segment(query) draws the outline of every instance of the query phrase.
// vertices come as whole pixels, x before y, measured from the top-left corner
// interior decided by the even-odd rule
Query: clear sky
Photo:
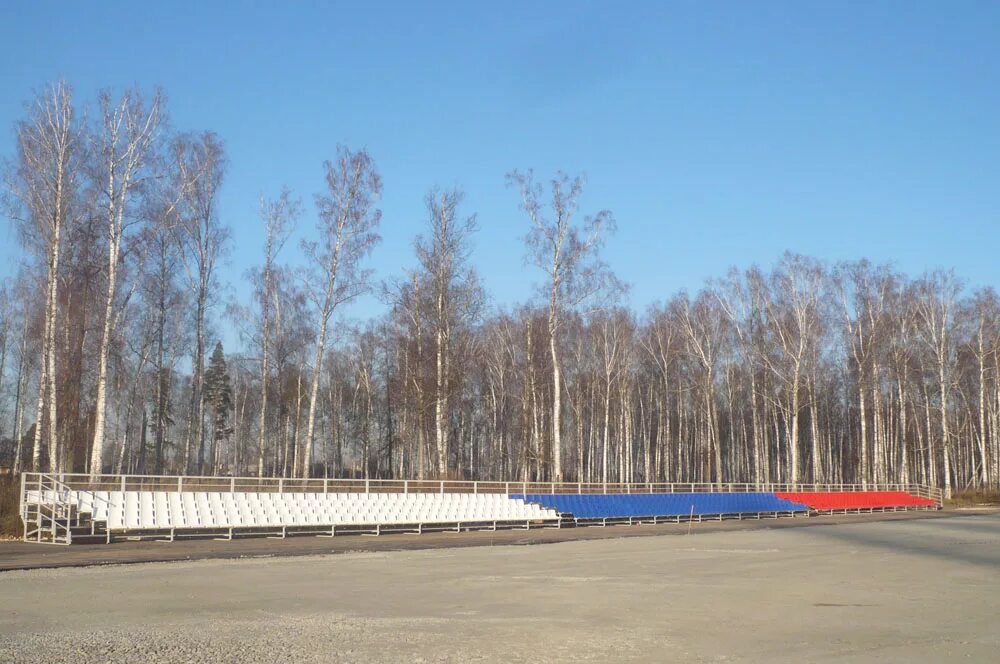
[[[620,226],[605,255],[618,274],[632,285],[631,304],[639,309],[682,288],[694,289],[733,266],[770,265],[786,248],[832,261],[862,257],[892,262],[912,275],[937,266],[953,267],[974,285],[1000,285],[1000,3],[992,2],[587,2],[317,3],[48,2],[9,0],[0,7],[0,156],[13,155],[13,125],[33,91],[61,77],[89,98],[99,87],[163,86],[174,129],[215,129],[224,139],[231,162],[220,211],[238,238],[224,275],[239,296],[243,273],[260,259],[262,235],[256,213],[258,197],[289,185],[307,203],[302,235],[313,230],[312,195],[322,186],[321,165],[338,143],[369,148],[384,178],[382,242],[371,262],[382,278],[413,264],[411,242],[423,219],[423,194],[431,186],[460,186],[467,191],[466,211],[478,213],[481,226],[473,256],[487,287],[501,304],[527,300],[538,275],[522,266],[525,220],[503,175],[514,168],[587,174],[584,211],[611,208]],[[10,271],[15,235],[3,227],[0,270]],[[355,306],[356,317],[375,312],[376,303]]]

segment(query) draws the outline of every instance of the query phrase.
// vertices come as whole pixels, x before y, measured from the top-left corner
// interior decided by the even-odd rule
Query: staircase
[[[45,474],[37,474],[23,484],[21,495],[21,516],[24,526],[23,540],[27,542],[67,545],[74,543],[104,543],[108,536],[105,522],[94,520],[90,512],[80,512],[76,504],[71,500],[72,494],[70,488],[54,476]]]

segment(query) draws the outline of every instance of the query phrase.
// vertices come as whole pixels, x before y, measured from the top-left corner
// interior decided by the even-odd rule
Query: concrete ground
[[[944,518],[973,512],[909,511],[905,512],[750,520],[709,521],[675,524],[642,525],[561,529],[543,528],[490,531],[424,533],[418,536],[395,534],[376,537],[347,535],[334,538],[303,536],[276,539],[261,537],[245,537],[229,541],[207,538],[177,540],[171,543],[150,541],[119,541],[112,544],[76,544],[67,547],[22,542],[18,540],[0,541],[0,572],[12,570],[135,563],[166,562],[187,560],[315,555],[364,551],[395,551],[509,545],[518,546],[582,540],[692,534],[738,530],[796,528],[877,521]]]
[[[759,661],[996,662],[1000,645],[1000,515],[995,514],[845,523],[827,526],[715,531],[677,536],[601,539],[525,547],[507,546],[271,558],[16,571],[0,573],[0,662],[392,662]]]

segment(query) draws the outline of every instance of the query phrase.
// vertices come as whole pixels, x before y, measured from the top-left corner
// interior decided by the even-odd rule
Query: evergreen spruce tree
[[[212,419],[211,442],[209,457],[214,473],[218,464],[218,454],[219,446],[234,431],[230,425],[230,415],[233,407],[231,382],[221,342],[218,342],[213,351],[205,376],[205,401]]]
[[[154,456],[153,464],[154,474],[163,474],[164,454],[173,444],[171,440],[167,438],[167,433],[175,423],[173,394],[175,381],[173,370],[168,367],[164,367],[159,371],[154,371],[153,376],[157,384],[151,399],[151,413],[149,419],[150,423],[154,430],[153,452]]]

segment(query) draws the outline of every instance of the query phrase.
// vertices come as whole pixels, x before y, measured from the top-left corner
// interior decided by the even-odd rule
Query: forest
[[[235,239],[218,200],[228,172],[225,141],[213,132],[170,130],[162,93],[100,92],[91,107],[82,108],[70,86],[57,82],[27,102],[2,166],[2,203],[19,245],[20,260],[0,284],[0,468],[23,471],[308,477],[443,478],[613,482],[926,483],[952,491],[1000,484],[1000,300],[991,286],[967,284],[949,268],[908,275],[862,258],[836,264],[786,251],[771,266],[737,266],[691,292],[672,293],[640,312],[628,306],[628,290],[602,256],[617,223],[611,210],[581,210],[582,177],[514,170],[507,175],[512,218],[521,220],[525,262],[539,285],[537,296],[512,307],[497,304],[475,270],[475,205],[458,189],[429,188],[413,210],[425,220],[413,239],[415,270],[376,280],[369,259],[379,248],[381,179],[375,154],[342,145],[328,159],[322,192],[293,192],[279,187],[260,198],[258,222],[265,239],[250,275],[225,274],[225,258]],[[351,303],[372,294],[385,304],[382,314],[360,322],[350,318]],[[221,285],[237,278],[252,284],[252,298],[233,302]],[[239,348],[224,348],[219,329],[238,330]],[[301,231],[306,218],[316,221],[306,241]]]

